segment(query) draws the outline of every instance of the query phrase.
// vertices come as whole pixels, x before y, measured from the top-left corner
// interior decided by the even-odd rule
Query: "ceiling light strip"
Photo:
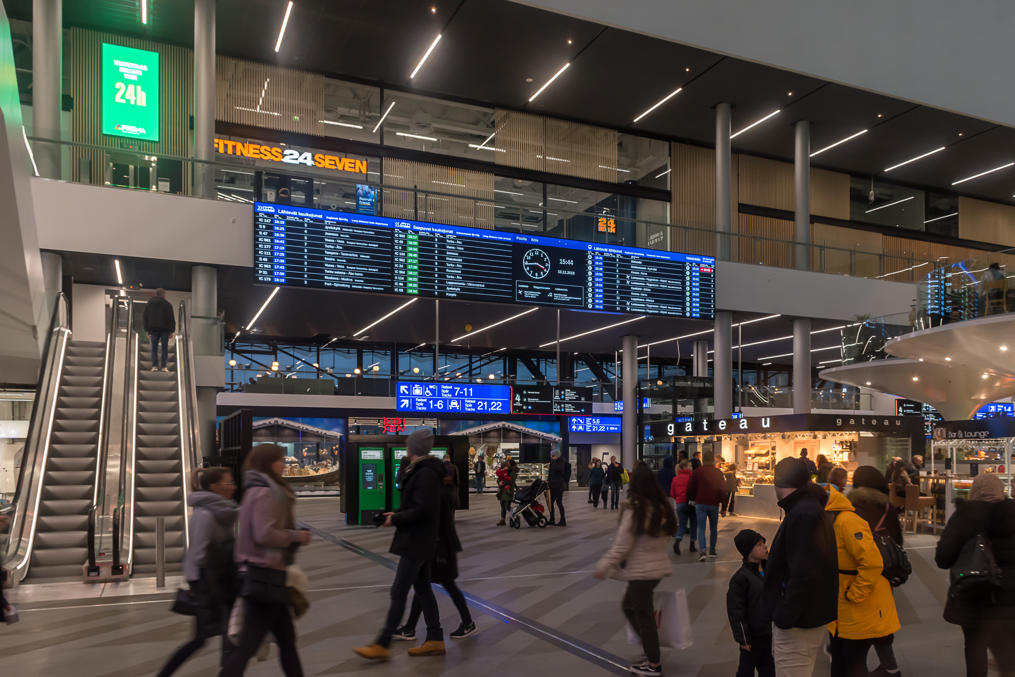
[[[868,129],[864,129],[851,135],[827,146],[811,153],[810,156],[812,158],[818,155],[858,137],[861,136],[869,131]]]
[[[500,148],[494,147],[481,144],[468,144],[468,147],[473,149],[480,150],[484,150],[504,153],[507,150]]]
[[[452,339],[451,343],[455,343],[469,337],[483,332],[534,312],[540,308],[535,307],[499,321],[482,328],[475,330],[456,338]]]
[[[887,168],[883,171],[888,172],[901,167],[925,158],[945,150],[946,146],[941,146],[941,147],[894,165]]]
[[[408,138],[434,142],[439,142],[438,138],[415,134],[403,132],[396,132],[396,135]]]
[[[418,297],[414,297],[405,303],[353,334],[353,337],[357,337],[370,329],[380,323],[391,317],[397,313],[418,301]]]
[[[730,139],[736,138],[738,136],[763,123],[781,112],[781,110],[775,110],[740,130],[730,135]]]
[[[571,64],[567,62],[543,85],[528,99],[528,102],[532,102],[562,74]]]
[[[141,10],[141,21],[143,25],[147,25],[148,21],[148,13],[147,6],[148,0],[140,0]]]
[[[323,119],[318,121],[320,123],[329,125],[338,126],[356,129],[363,129],[362,125],[343,122],[338,121],[324,120]]]
[[[438,34],[424,54],[410,75],[410,80],[414,78],[422,67],[438,44],[442,37],[442,34]]]
[[[915,196],[911,196],[889,203],[864,211],[867,214],[878,211],[882,209],[897,205],[911,200],[915,199]]]
[[[789,353],[778,355],[767,356],[759,358],[759,360],[769,360],[778,358],[789,357],[793,357],[793,352]],[[842,345],[835,345],[827,347],[812,349],[810,352],[812,353],[825,351],[835,349],[841,349]]]
[[[678,87],[678,88],[653,105],[635,118],[632,122],[636,123],[640,120],[665,103],[673,97],[682,91],[682,87]]]
[[[379,120],[377,124],[373,129],[371,133],[376,133],[383,123],[386,118],[389,114],[395,105],[396,101],[392,101],[391,103],[382,116]]]
[[[644,319],[647,316],[637,316],[639,317],[632,318],[596,329],[591,330],[567,337],[563,338],[558,341],[553,341],[542,344],[538,347],[542,348],[582,337],[624,325]]]
[[[117,280],[118,285],[123,286],[124,283],[121,268],[120,263],[118,259],[114,259],[114,263]]]
[[[277,40],[274,49],[277,54],[280,49],[287,26],[294,3],[294,0],[289,0]]]
[[[1013,161],[997,167],[978,173],[974,175],[957,180],[951,183],[952,187],[956,185],[987,175],[1015,166],[1015,161]]]
[[[956,216],[958,216],[958,212],[953,213],[949,214],[943,216],[937,217],[924,221],[924,225],[925,224],[945,219]]]
[[[657,341],[647,344],[639,345],[638,349],[669,342],[682,340],[712,333],[715,329],[709,329]],[[734,328],[781,317],[781,314],[774,314],[772,315],[756,318],[731,325],[731,328]]]
[[[255,323],[279,291],[280,287],[277,285],[267,298],[255,315],[244,329],[248,331],[251,331]]]
[[[654,177],[656,179],[660,178],[668,174],[673,170],[671,169],[666,169],[666,170],[659,174]]]

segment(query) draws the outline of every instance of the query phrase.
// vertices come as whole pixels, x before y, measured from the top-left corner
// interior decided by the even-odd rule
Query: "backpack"
[[[1002,572],[995,558],[991,541],[983,533],[979,533],[965,543],[957,559],[950,570],[950,581],[949,596],[954,598],[969,599],[979,599],[993,592],[1001,587],[1002,579]]]
[[[882,576],[888,580],[893,587],[898,587],[907,581],[912,572],[912,567],[907,554],[903,548],[886,534],[879,533],[889,510],[893,509],[891,504],[887,504],[885,513],[879,521],[873,532],[873,539],[879,550],[883,560]]]

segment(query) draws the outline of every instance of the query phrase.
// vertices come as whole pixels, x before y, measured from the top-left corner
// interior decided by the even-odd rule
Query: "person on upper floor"
[[[689,552],[696,552],[697,523],[694,506],[687,497],[687,489],[692,473],[689,461],[685,458],[680,461],[677,472],[671,484],[669,494],[676,504],[676,513],[678,520],[678,526],[673,547],[674,554],[680,555],[680,543],[685,533],[689,533],[690,539]]]
[[[802,459],[806,465],[809,473],[812,478],[817,475],[818,470],[817,466],[813,461],[808,458],[808,452],[807,448],[801,448],[799,455],[800,459]]]

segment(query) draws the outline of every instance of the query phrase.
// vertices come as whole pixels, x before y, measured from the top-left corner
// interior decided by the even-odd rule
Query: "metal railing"
[[[181,301],[179,306],[176,338],[176,362],[180,425],[181,463],[184,509],[184,538],[185,546],[189,546],[189,508],[187,504],[191,486],[192,469],[200,467],[200,426],[196,393],[196,379],[193,358],[193,345],[190,327],[190,318],[186,310],[185,302]]]
[[[130,466],[130,478],[133,482],[136,455],[137,405],[137,388],[139,361],[139,336],[133,325],[133,299],[129,299],[127,303],[128,323],[125,350],[125,367],[123,391],[123,415],[121,425],[121,450],[116,502],[112,514],[112,551],[113,555],[112,570],[113,575],[120,575],[129,570],[130,554],[127,554],[128,567],[124,567],[124,554],[122,550],[124,539],[125,518],[128,500],[133,514],[133,492],[128,498],[127,489],[128,476],[127,472],[128,462]]]

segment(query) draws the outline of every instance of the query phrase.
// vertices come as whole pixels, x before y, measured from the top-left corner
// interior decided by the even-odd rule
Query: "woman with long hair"
[[[595,575],[599,580],[608,576],[629,582],[622,603],[623,613],[642,641],[646,659],[629,667],[632,673],[644,675],[661,675],[661,660],[658,633],[654,618],[653,591],[663,577],[671,575],[671,566],[666,550],[670,538],[676,533],[677,523],[674,511],[660,487],[654,474],[643,461],[639,461],[631,474],[628,497],[621,507],[620,523],[612,546],[596,565]]]
[[[295,642],[295,630],[286,587],[286,568],[293,563],[296,549],[310,541],[310,531],[296,529],[294,511],[295,495],[282,476],[286,449],[274,444],[262,444],[254,447],[246,459],[243,480],[244,491],[241,504],[234,558],[241,572],[243,605],[242,626],[237,646],[227,660],[219,677],[234,677],[243,674],[247,663],[257,650],[270,630],[280,650],[280,663],[285,677],[302,677],[303,673]]]

